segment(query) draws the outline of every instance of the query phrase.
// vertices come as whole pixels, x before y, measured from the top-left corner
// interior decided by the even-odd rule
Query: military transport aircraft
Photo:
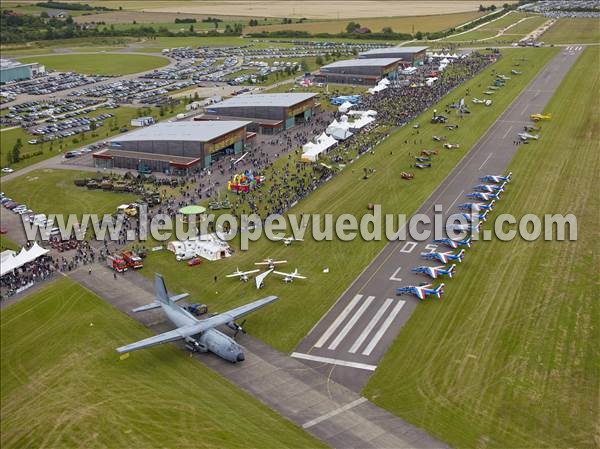
[[[234,277],[239,277],[240,281],[246,282],[250,279],[248,275],[259,272],[261,270],[257,269],[251,270],[243,272],[238,269],[240,268],[236,268],[236,271],[231,274],[225,276],[229,278]]]
[[[460,246],[464,246],[471,247],[472,237],[468,237],[463,240],[455,240],[447,238],[434,240],[433,243],[438,244],[442,244],[446,246],[451,248],[456,249]]]
[[[427,296],[433,295],[440,299],[443,292],[444,285],[443,283],[433,289],[433,284],[429,284],[421,286],[410,286],[398,288],[396,290],[397,295],[410,294],[414,295],[421,300],[427,299]]]
[[[509,174],[505,176],[493,175],[487,175],[480,178],[481,181],[490,183],[499,184],[510,182],[512,177],[512,172],[509,172]]]
[[[428,260],[437,260],[444,264],[445,264],[452,260],[455,260],[461,263],[464,257],[465,251],[464,249],[457,252],[459,253],[454,254],[451,252],[421,252],[421,256]]]
[[[155,274],[154,288],[155,292],[155,300],[151,303],[133,310],[134,312],[161,307],[169,319],[178,328],[116,349],[117,353],[127,353],[132,351],[179,340],[185,340],[187,349],[196,352],[211,352],[228,361],[234,363],[243,361],[245,357],[242,346],[237,343],[234,339],[216,329],[216,327],[224,325],[235,331],[234,338],[239,331],[243,331],[242,326],[234,321],[277,300],[278,296],[269,296],[236,308],[224,313],[218,314],[205,319],[199,320],[182,307],[178,306],[175,302],[188,296],[185,294],[169,297],[163,278],[160,274]]]
[[[447,269],[444,265],[435,267],[425,266],[420,266],[412,268],[411,272],[425,274],[429,276],[434,279],[437,279],[439,276],[446,275],[451,278],[453,277],[456,266],[457,265],[453,264]]]
[[[278,275],[283,276],[283,280],[285,283],[289,283],[293,282],[294,279],[308,279],[304,276],[300,275],[297,269],[295,269],[292,273],[288,273],[276,271],[273,271],[273,273]]]

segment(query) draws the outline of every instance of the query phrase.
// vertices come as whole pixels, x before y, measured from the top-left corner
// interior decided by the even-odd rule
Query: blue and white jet
[[[476,214],[470,214],[466,213],[460,214],[458,215],[463,218],[467,221],[471,223],[477,221],[485,222],[487,219],[487,214],[490,212],[487,210],[480,214],[474,213]]]
[[[434,240],[433,243],[437,244],[441,244],[451,248],[456,249],[460,247],[461,246],[466,246],[470,248],[472,240],[472,237],[468,237],[462,240],[455,240],[448,238]]]
[[[398,288],[396,290],[396,295],[410,294],[414,295],[421,300],[425,300],[429,296],[435,296],[441,299],[441,295],[443,294],[443,289],[445,285],[443,283],[433,289],[433,284],[429,284],[421,286],[410,286]]]
[[[436,279],[441,276],[445,275],[452,279],[455,271],[456,265],[452,264],[448,269],[445,265],[433,267],[427,266],[420,266],[412,268],[411,272],[427,275],[434,279]]]
[[[500,200],[500,192],[491,193],[477,192],[474,192],[467,194],[466,197],[482,201]]]
[[[421,255],[424,258],[428,260],[436,260],[446,265],[450,261],[455,261],[462,262],[464,257],[465,251],[464,249],[457,252],[459,253],[454,254],[451,252],[422,252]]]
[[[464,203],[457,206],[458,209],[463,210],[469,210],[477,212],[483,210],[487,211],[491,211],[492,210],[494,206],[495,200],[490,201],[492,202],[486,204],[484,203]]]
[[[455,231],[462,232],[470,232],[468,233],[476,232],[480,232],[481,222],[479,222],[475,225],[469,224],[455,224],[447,225],[445,229]]]
[[[505,190],[506,182],[504,182],[500,185],[496,185],[482,184],[472,187],[475,191],[479,191],[487,193],[491,193],[502,192]]]
[[[490,183],[501,184],[505,182],[510,182],[512,177],[512,172],[509,172],[509,174],[505,176],[491,175],[487,175],[480,178],[481,182],[488,182]]]

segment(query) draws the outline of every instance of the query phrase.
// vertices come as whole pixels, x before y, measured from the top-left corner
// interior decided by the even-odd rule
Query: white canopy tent
[[[36,242],[28,250],[23,247],[19,253],[15,256],[15,251],[6,251],[2,253],[0,276],[3,276],[40,257],[48,253],[48,250],[41,248]]]
[[[355,105],[348,101],[345,101],[343,104],[338,107],[338,111],[344,113],[348,112],[348,110],[354,106],[356,106]]]
[[[310,142],[303,146],[303,150],[302,159],[306,161],[315,162],[322,154],[327,152],[329,149],[337,144],[337,140],[332,136],[323,133],[318,137],[316,138],[314,143]]]

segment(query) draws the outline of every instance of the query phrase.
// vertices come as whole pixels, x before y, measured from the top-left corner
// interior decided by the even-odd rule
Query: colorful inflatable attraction
[[[242,174],[235,174],[232,179],[233,180],[228,181],[228,191],[246,193],[257,188],[264,182],[265,178],[262,176],[254,176],[251,170],[247,170]]]

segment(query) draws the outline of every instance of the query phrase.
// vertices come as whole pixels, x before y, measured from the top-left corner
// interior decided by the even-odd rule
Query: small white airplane
[[[278,275],[283,276],[283,280],[285,283],[289,283],[293,282],[294,279],[308,279],[304,276],[300,275],[297,269],[295,269],[294,272],[290,273],[286,273],[277,271],[273,271],[273,273]]]
[[[240,268],[236,268],[236,271],[231,274],[225,276],[229,278],[234,277],[239,277],[240,281],[246,282],[250,279],[248,275],[261,271],[258,269],[256,269],[243,272],[238,269]]]
[[[537,140],[539,139],[539,135],[536,135],[530,134],[526,132],[522,132],[517,134],[522,141],[526,141],[530,139]]]
[[[262,260],[264,261],[256,262],[255,261],[255,265],[263,266],[265,265],[269,267],[267,268],[273,268],[278,264],[282,264],[287,263],[287,260],[276,260],[269,258],[265,259]]]
[[[292,237],[294,236],[289,236],[291,237],[274,237],[274,240],[278,240],[283,241],[284,245],[285,246],[289,246],[295,241],[303,241],[303,239]]]

